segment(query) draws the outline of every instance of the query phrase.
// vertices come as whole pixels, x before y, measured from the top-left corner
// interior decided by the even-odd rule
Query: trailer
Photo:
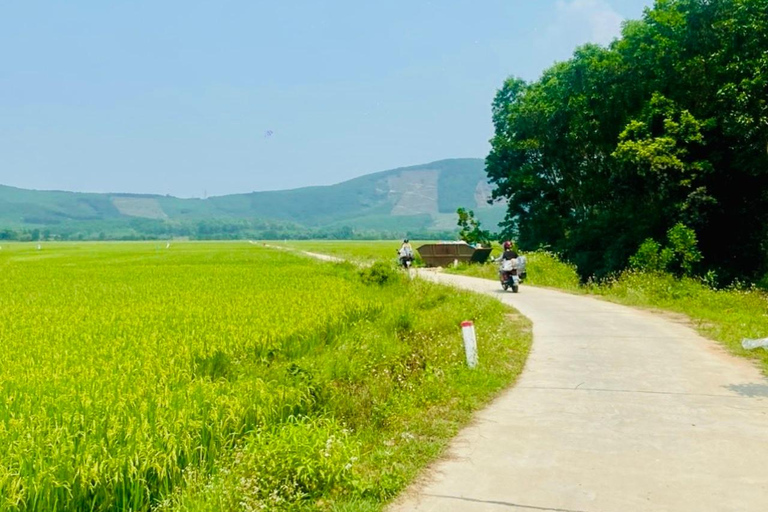
[[[491,255],[492,248],[488,247],[475,247],[464,242],[438,242],[423,245],[417,248],[421,258],[428,267],[444,267],[456,263],[485,263]]]

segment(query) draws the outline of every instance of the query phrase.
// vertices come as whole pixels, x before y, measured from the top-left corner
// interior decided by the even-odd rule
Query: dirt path
[[[534,346],[519,383],[478,414],[474,422],[453,440],[446,457],[432,466],[420,481],[389,509],[398,512],[454,511],[665,512],[762,512],[768,509],[768,382],[750,362],[730,356],[716,344],[703,338],[686,326],[654,314],[590,298],[523,286],[519,294],[503,293],[494,281],[421,271],[422,277],[495,296],[534,321]],[[481,361],[483,332],[478,332]]]

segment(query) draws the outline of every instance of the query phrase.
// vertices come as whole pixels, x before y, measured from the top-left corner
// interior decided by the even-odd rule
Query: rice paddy
[[[531,340],[526,324],[494,300],[442,288],[391,270],[388,279],[371,283],[354,265],[322,262],[245,243],[164,243],[3,244],[0,260],[0,511],[379,510],[435,456],[470,414],[513,380],[521,369]],[[480,367],[473,371],[464,365],[459,322],[474,319],[480,342]]]

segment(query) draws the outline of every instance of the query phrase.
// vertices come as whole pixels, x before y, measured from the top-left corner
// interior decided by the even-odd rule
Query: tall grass
[[[182,243],[176,244],[135,243],[131,244],[55,244],[2,246],[0,265],[0,511],[225,510],[329,510],[354,506],[380,508],[435,454],[470,413],[518,375],[531,339],[524,323],[506,315],[503,307],[493,300],[454,292],[395,273],[382,285],[364,281],[352,265],[320,263],[247,244]],[[458,323],[473,318],[480,332],[481,368],[473,372],[464,367]]]
[[[527,261],[527,277],[526,284],[558,288],[573,291],[579,291],[579,278],[574,266],[560,260],[555,254],[543,251],[525,253]],[[498,264],[489,261],[485,264],[460,264],[454,267],[445,268],[446,272],[490,279],[498,279]]]
[[[332,255],[353,261],[367,263],[379,260],[396,260],[396,251],[400,244],[401,240],[383,241],[321,241],[289,241],[276,243],[278,245],[292,249]],[[553,253],[545,251],[533,251],[525,254],[528,261],[528,283],[534,285],[552,287],[574,291],[579,291],[579,278],[574,266],[563,261]],[[456,267],[445,268],[446,272],[493,279],[497,278],[498,266],[491,261],[483,265],[473,264],[460,264]],[[494,244],[494,257],[500,254],[501,249],[498,244]],[[424,243],[435,243],[435,241],[420,242],[416,241],[411,243],[416,248]],[[417,251],[417,263],[421,264]]]
[[[757,360],[764,372],[768,375],[768,350],[760,349],[748,351],[741,347],[742,338],[759,338],[768,337],[768,294],[757,288],[733,288],[721,290],[714,289],[699,279],[678,278],[669,274],[627,271],[606,281],[581,284],[574,266],[563,261],[555,254],[538,251],[526,254],[528,261],[528,284],[556,288],[575,293],[589,293],[617,302],[633,306],[653,308],[680,313],[688,317],[696,329],[704,335],[721,343],[736,355]],[[445,271],[490,279],[497,279],[496,265],[460,265]]]

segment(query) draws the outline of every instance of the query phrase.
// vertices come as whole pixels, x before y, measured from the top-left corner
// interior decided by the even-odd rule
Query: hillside
[[[455,211],[460,206],[473,208],[485,225],[494,229],[504,214],[504,205],[487,205],[490,189],[485,180],[484,163],[482,159],[454,159],[369,174],[334,185],[220,196],[203,199],[183,199],[170,196],[130,194],[103,194],[29,190],[0,186],[0,230],[38,231],[67,238],[91,238],[97,235],[103,238],[129,237],[133,234],[214,236],[216,232],[250,231],[285,236],[287,232],[307,234],[331,231],[404,234],[411,232],[442,232],[454,230],[456,221]]]

